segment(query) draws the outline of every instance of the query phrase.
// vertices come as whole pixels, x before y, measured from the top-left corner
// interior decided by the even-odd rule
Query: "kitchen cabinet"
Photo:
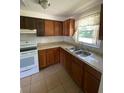
[[[38,51],[39,63],[39,68],[43,68],[51,65],[59,63],[60,59],[59,60],[60,56],[60,51],[58,46],[57,48],[53,48],[41,50]]]
[[[60,63],[64,68],[65,66],[65,50],[61,48],[60,49]]]
[[[23,29],[32,29],[30,30],[35,29],[37,30],[37,36],[62,36],[63,34],[63,22],[61,21],[57,21],[44,19],[34,18],[30,17],[20,16],[20,28]]]
[[[84,74],[84,78],[83,82],[84,82],[83,88],[85,92],[86,93],[98,93],[99,85],[100,83],[101,73],[97,71],[91,67],[87,65],[85,65]]]
[[[36,29],[35,18],[29,17],[20,16],[20,28],[25,29],[32,29],[30,30],[35,29]]]
[[[47,66],[53,65],[54,63],[54,58],[55,60],[54,55],[54,49],[47,49],[46,52],[46,54]]]
[[[66,70],[71,77],[72,72],[71,71],[72,59],[72,55],[65,51],[64,55],[65,53],[65,66]]]
[[[69,19],[63,22],[63,36],[73,36],[75,31],[75,20],[73,19]]]
[[[40,69],[43,68],[47,66],[46,57],[46,50],[39,50],[38,53],[39,63],[39,67]]]
[[[82,87],[83,73],[83,63],[79,60],[77,58],[73,57],[72,66],[71,65],[72,69],[71,67],[72,71],[72,78],[76,83],[79,87]]]
[[[103,40],[103,3],[101,6],[100,18],[100,22],[99,35],[99,39],[102,40]]]
[[[25,28],[24,17],[22,16],[20,16],[20,28],[23,29]]]
[[[83,93],[98,93],[98,90],[100,82],[101,77],[101,73],[96,70],[83,62],[83,61],[80,60],[74,56],[67,52],[63,49],[60,48],[60,62],[66,70],[68,73],[79,87],[85,92]]]
[[[50,20],[45,20],[45,36],[54,36],[54,21]]]
[[[60,62],[60,48],[58,47],[59,48],[54,48],[54,64],[56,64]]]
[[[44,19],[36,19],[36,26],[37,32],[37,36],[44,36],[45,31],[44,33],[45,29],[44,25],[45,27],[44,23],[45,25]]]
[[[54,21],[54,36],[62,36],[63,34],[63,23],[60,21]]]

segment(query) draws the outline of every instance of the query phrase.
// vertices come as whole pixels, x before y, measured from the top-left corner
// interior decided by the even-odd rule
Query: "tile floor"
[[[40,71],[40,72],[31,76],[21,79],[21,86],[23,93],[84,93],[81,90],[75,83],[67,73],[63,67],[59,64],[55,64],[57,65],[53,65]]]

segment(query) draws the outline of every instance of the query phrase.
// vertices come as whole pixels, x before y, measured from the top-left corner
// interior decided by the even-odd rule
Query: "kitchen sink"
[[[92,53],[88,51],[84,50],[80,49],[82,48],[76,47],[72,47],[74,48],[69,48],[68,50],[81,57],[87,57],[91,55]]]
[[[74,47],[67,49],[72,52],[78,51],[82,49],[79,48],[77,47]]]
[[[86,57],[91,55],[91,53],[87,51],[81,50],[79,51],[75,51],[75,54],[79,55],[83,57]]]

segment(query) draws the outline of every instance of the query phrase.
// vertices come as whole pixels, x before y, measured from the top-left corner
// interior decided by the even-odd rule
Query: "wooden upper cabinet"
[[[36,26],[37,32],[37,36],[44,36],[44,32],[45,30],[44,28],[45,24],[44,26],[45,22],[44,24],[44,19],[36,19]]]
[[[35,18],[28,17],[20,16],[20,28],[25,29],[36,29]]]
[[[54,24],[54,31],[55,29],[54,35],[57,36],[62,36],[63,32],[63,26],[62,22],[58,21],[55,21]]]
[[[24,17],[22,16],[20,16],[20,28],[24,29],[25,28],[24,25],[25,25],[24,21]]]
[[[54,21],[50,20],[45,20],[45,36],[54,36]]]
[[[63,35],[66,36],[73,36],[75,31],[75,20],[73,19],[69,19],[63,22]]]
[[[40,69],[47,66],[46,57],[46,50],[39,50],[38,53],[39,63],[39,67]]]
[[[100,18],[100,22],[99,35],[99,39],[102,40],[103,40],[103,3],[101,6]]]
[[[30,29],[36,29],[35,20],[34,18],[29,17],[25,17],[25,28]]]

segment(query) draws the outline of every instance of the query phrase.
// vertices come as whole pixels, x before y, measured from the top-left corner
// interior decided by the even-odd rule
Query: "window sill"
[[[100,48],[100,46],[101,40],[98,40],[96,46],[95,44],[91,44],[83,42],[81,42],[79,41],[80,44],[84,45],[95,48]]]

